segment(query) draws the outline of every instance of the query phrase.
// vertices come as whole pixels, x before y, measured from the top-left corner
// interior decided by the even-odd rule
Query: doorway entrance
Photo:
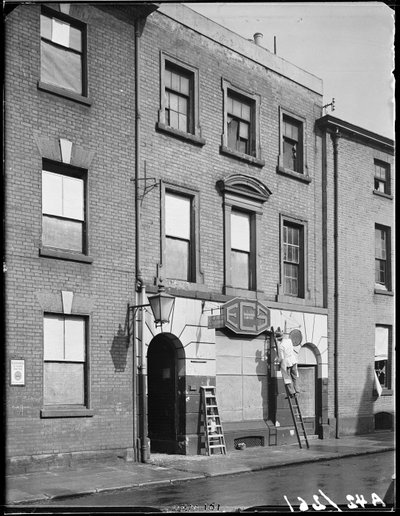
[[[311,343],[306,343],[301,348],[298,355],[299,389],[301,393],[300,398],[300,403],[302,414],[305,424],[307,433],[311,435],[320,433],[321,401],[321,394],[319,386],[321,385],[318,380],[318,363],[320,360],[320,355],[316,346]]]
[[[148,371],[148,433],[150,440],[151,451],[162,453],[176,453],[177,449],[178,421],[179,417],[178,411],[177,386],[178,379],[177,376],[177,352],[173,340],[164,334],[160,334],[153,339],[149,346],[147,357]]]
[[[316,394],[317,388],[317,365],[304,365],[298,364],[299,380],[299,386],[301,394],[299,399],[301,408],[302,415],[305,425],[307,433],[311,435],[315,434],[317,429],[317,398]]]

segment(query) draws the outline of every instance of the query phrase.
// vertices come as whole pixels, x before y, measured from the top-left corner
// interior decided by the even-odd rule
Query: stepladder
[[[212,455],[217,453],[226,454],[226,448],[224,435],[218,408],[216,393],[216,386],[201,386],[202,402],[202,409],[204,429],[205,449],[207,455]]]

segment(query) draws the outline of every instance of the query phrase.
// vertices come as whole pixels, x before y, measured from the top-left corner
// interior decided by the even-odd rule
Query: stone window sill
[[[386,198],[390,200],[393,200],[393,195],[388,194],[383,192],[378,192],[380,191],[373,190],[373,194],[378,196],[379,197]]]
[[[311,183],[312,179],[308,176],[289,169],[279,166],[277,168],[277,173],[287,176],[305,183]]]
[[[156,122],[156,129],[161,132],[168,134],[181,140],[201,146],[205,146],[206,140],[203,138],[194,134],[189,133],[175,129],[160,122]]]
[[[57,259],[73,261],[85,263],[92,263],[94,259],[89,256],[83,254],[70,252],[65,250],[58,250],[50,248],[44,247],[39,248],[39,255],[42,257],[53,258]]]
[[[383,389],[381,395],[382,397],[387,396],[393,396],[393,390],[391,389]]]
[[[248,163],[251,164],[255,165],[259,167],[264,167],[265,163],[265,161],[256,157],[252,156],[242,153],[238,152],[223,145],[221,145],[220,148],[220,153]]]
[[[287,295],[282,294],[278,294],[276,297],[276,301],[278,302],[290,304],[303,305],[307,305],[305,298],[298,297]]]
[[[259,290],[250,290],[242,288],[228,286],[224,286],[224,295],[252,299],[257,299],[258,295],[263,293],[263,291]]]
[[[384,290],[384,289],[375,288],[374,291],[375,294],[377,294],[389,296],[394,296],[394,295],[393,291]]]
[[[39,81],[37,85],[38,89],[61,97],[66,98],[85,105],[91,106],[92,102],[90,98],[73,92],[69,90],[52,85]]]
[[[49,418],[72,417],[93,417],[94,411],[89,409],[85,407],[72,407],[68,408],[64,407],[49,407],[47,408],[42,408],[40,412],[41,418]]]

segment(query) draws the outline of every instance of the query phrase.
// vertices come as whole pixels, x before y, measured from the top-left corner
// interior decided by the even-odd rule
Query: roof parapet
[[[157,12],[166,16],[216,42],[228,48],[293,81],[321,95],[323,94],[323,84],[321,79],[274,54],[264,47],[259,44],[255,44],[254,39],[249,40],[224,27],[180,3],[171,3],[162,3]]]

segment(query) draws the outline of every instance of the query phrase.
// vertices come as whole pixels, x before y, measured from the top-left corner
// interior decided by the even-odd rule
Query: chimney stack
[[[263,34],[258,32],[253,35],[254,41],[255,44],[259,46],[261,45],[261,41],[263,37]]]

